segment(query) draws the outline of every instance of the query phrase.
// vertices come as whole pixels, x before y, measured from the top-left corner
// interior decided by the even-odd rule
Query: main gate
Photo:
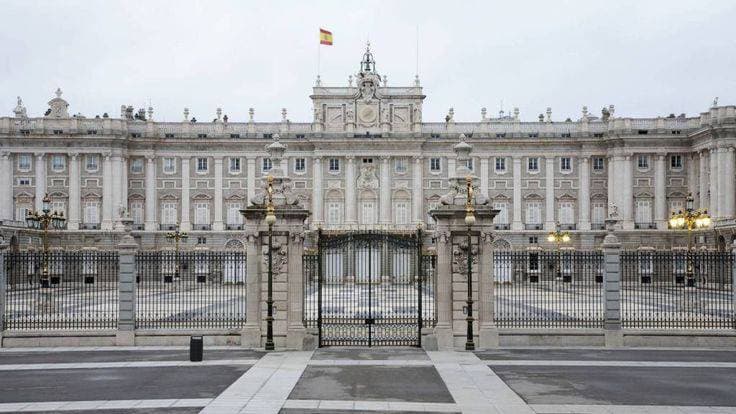
[[[319,232],[317,254],[305,260],[306,275],[305,280],[305,323],[315,322],[318,329],[320,346],[421,346],[421,327],[434,322],[434,309],[433,256],[423,256],[421,233],[352,232],[336,234],[327,234]]]

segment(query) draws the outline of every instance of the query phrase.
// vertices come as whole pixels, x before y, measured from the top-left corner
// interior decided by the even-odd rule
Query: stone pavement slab
[[[403,361],[412,360],[418,360],[429,361],[429,358],[423,350],[416,348],[321,348],[316,350],[311,361],[330,360],[365,360],[369,361],[384,360],[399,360]]]
[[[393,366],[371,365],[349,366],[319,366],[309,365],[289,396],[290,400],[307,399],[305,400],[352,401],[357,400],[407,402],[422,403],[427,402],[450,403],[454,402],[451,396],[434,367],[428,366]]]
[[[45,352],[40,352],[33,350],[24,351],[17,349],[12,352],[0,352],[0,369],[5,365],[27,364],[88,363],[117,362],[133,362],[138,361],[143,362],[166,361],[189,361],[189,349],[158,349],[148,350],[144,349],[140,350],[103,350],[95,351],[91,350],[61,351],[49,350]],[[203,355],[204,361],[214,360],[257,359],[263,356],[264,352],[250,350],[234,347],[230,349],[212,349],[205,347]]]
[[[474,352],[480,359],[500,361],[505,360],[548,360],[597,361],[635,361],[658,362],[667,361],[690,362],[736,362],[736,349],[722,350],[644,349],[637,349],[633,348],[625,349],[578,348],[508,348],[504,349],[478,351]]]

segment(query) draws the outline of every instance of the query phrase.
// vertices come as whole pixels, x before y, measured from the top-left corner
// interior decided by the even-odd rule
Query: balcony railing
[[[634,226],[636,230],[637,229],[656,229],[656,224],[652,222],[644,222],[642,223],[636,222]]]
[[[227,224],[225,227],[226,230],[243,230],[243,224]]]
[[[605,224],[603,223],[591,223],[591,230],[605,230]]]
[[[494,225],[496,230],[508,230],[510,229],[510,225],[508,224],[500,224],[500,223]]]
[[[100,228],[100,224],[98,223],[84,223],[80,224],[80,229],[85,230],[97,230]]]
[[[576,224],[561,224],[560,227],[561,230],[576,230]]]
[[[543,229],[543,225],[541,224],[525,224],[525,229],[528,230],[541,230]]]
[[[175,225],[177,224],[160,224],[159,227],[160,230],[169,231],[175,231],[177,226]]]
[[[196,224],[194,225],[193,226],[193,230],[195,230],[206,231],[211,230],[211,224]]]
[[[137,231],[144,230],[144,224],[133,224],[132,227],[133,230],[139,230]]]

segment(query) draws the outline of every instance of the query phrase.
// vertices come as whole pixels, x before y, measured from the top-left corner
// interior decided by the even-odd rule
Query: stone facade
[[[717,104],[695,117],[628,118],[608,107],[595,117],[584,107],[578,120],[555,121],[549,108],[533,122],[522,122],[518,110],[491,118],[483,108],[479,122],[456,122],[452,108],[441,122],[422,121],[423,90],[418,78],[408,87],[388,86],[386,77],[378,75],[372,53],[367,49],[358,71],[343,87],[323,86],[319,80],[312,90],[313,120],[303,123],[292,122],[284,108],[280,122],[257,122],[252,108],[246,122],[234,122],[218,108],[214,119],[196,122],[184,108],[182,122],[155,122],[153,108],[138,110],[122,105],[120,117],[74,117],[58,89],[44,117],[29,117],[20,97],[11,117],[0,117],[0,218],[5,239],[15,235],[21,247],[38,240],[38,235],[23,230],[25,211],[40,209],[43,194],[49,193],[54,207],[67,215],[68,231],[54,233],[52,244],[66,246],[113,246],[121,234],[120,217],[126,210],[134,220],[134,233],[144,249],[170,246],[164,234],[177,224],[190,233],[188,245],[215,249],[244,245],[244,223],[239,211],[253,202],[261,179],[273,166],[264,147],[277,134],[290,150],[280,165],[292,179],[293,192],[311,212],[310,228],[382,228],[411,229],[423,221],[431,232],[435,226],[427,212],[440,204],[440,197],[448,192],[448,171],[455,171],[456,157],[451,149],[462,133],[474,148],[470,167],[479,179],[479,190],[499,212],[496,218],[495,248],[525,248],[534,243],[547,248],[546,232],[558,226],[571,231],[574,248],[595,248],[604,240],[604,220],[614,205],[623,222],[619,237],[624,247],[683,245],[685,238],[667,229],[669,212],[683,209],[688,192],[693,194],[696,207],[708,209],[715,219],[715,230],[702,231],[696,241],[711,246],[730,244],[736,227],[735,185],[736,107]]]

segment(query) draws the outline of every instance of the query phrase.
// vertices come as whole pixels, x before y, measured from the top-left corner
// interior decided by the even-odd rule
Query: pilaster
[[[153,231],[157,230],[156,212],[157,208],[157,201],[156,168],[155,155],[151,154],[146,156],[145,177],[146,182],[145,195],[145,231]]]
[[[357,215],[356,185],[355,164],[355,160],[353,156],[347,156],[346,159],[347,163],[345,177],[345,194],[346,200],[345,204],[346,208],[345,213],[345,224],[349,225],[353,225],[357,224],[356,213]]]
[[[392,223],[391,209],[391,189],[390,166],[390,156],[381,156],[380,191],[380,219],[379,224],[388,225]]]
[[[667,214],[666,191],[666,177],[665,170],[666,154],[657,154],[655,158],[655,175],[654,220],[658,229],[667,229]]]
[[[579,167],[580,174],[579,177],[580,182],[579,186],[580,190],[579,199],[579,222],[578,229],[584,231],[591,229],[590,216],[590,165],[589,158],[587,155],[580,158]]]
[[[46,180],[46,175],[47,171],[46,166],[46,159],[44,153],[35,153],[35,211],[42,211],[43,205],[42,201],[45,196],[47,187]]]
[[[213,231],[224,231],[223,216],[223,156],[218,156],[214,158],[215,187],[214,190],[214,212]]]
[[[320,226],[324,221],[323,214],[324,209],[323,196],[322,167],[322,157],[316,156],[312,158],[313,166],[312,201],[313,227],[316,228]]]
[[[412,204],[413,210],[413,220],[416,224],[424,221],[424,209],[423,174],[423,157],[419,156],[412,157],[414,161],[413,170],[413,189],[412,194],[413,200]]]
[[[517,231],[523,230],[522,215],[521,178],[521,158],[516,155],[513,159],[513,211],[512,230]]]
[[[180,231],[187,232],[191,230],[190,215],[190,165],[191,159],[187,156],[181,158],[181,208]]]
[[[104,157],[103,166],[103,184],[102,216],[101,229],[104,230],[111,231],[113,228],[113,183],[112,185],[113,177],[111,157],[110,152],[103,155]]]
[[[69,203],[67,227],[68,230],[78,230],[80,223],[81,184],[80,171],[80,161],[78,153],[69,153]]]
[[[255,165],[256,161],[255,157],[246,157],[246,176],[247,198],[246,207],[251,204],[253,199],[255,196],[255,183],[256,167]]]
[[[13,220],[14,216],[13,212],[14,208],[13,179],[13,163],[11,155],[9,152],[3,152],[0,155],[0,220]]]
[[[550,231],[556,230],[555,215],[554,168],[554,164],[555,158],[549,156],[545,158],[545,230]]]

